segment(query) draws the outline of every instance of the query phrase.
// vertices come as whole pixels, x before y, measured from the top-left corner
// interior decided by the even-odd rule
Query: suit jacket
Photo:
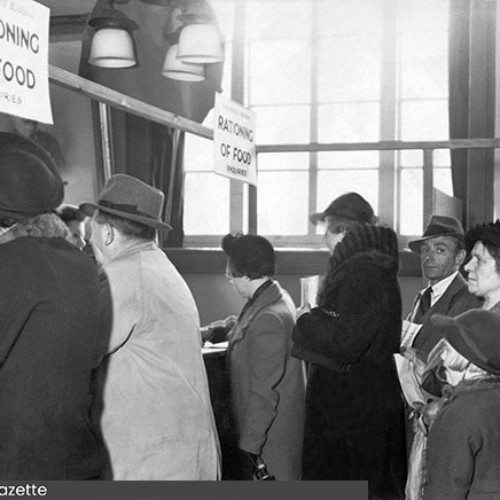
[[[422,318],[422,327],[414,339],[413,346],[417,351],[417,356],[426,363],[429,353],[442,337],[442,332],[440,328],[433,325],[431,318],[434,314],[441,314],[454,317],[470,309],[481,307],[483,301],[469,292],[465,281],[459,273],[441,297],[427,312]]]

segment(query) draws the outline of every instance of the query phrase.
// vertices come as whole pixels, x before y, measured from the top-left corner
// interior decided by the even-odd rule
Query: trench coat
[[[104,353],[100,341],[107,339],[99,297],[99,279],[94,263],[74,246],[59,237],[22,237],[0,245],[0,480],[80,480],[105,478],[108,470],[108,459],[102,437],[90,418],[95,400],[92,391],[92,373]]]
[[[164,253],[154,242],[141,242],[130,245],[103,266],[110,285],[113,308],[113,320],[110,344],[102,369],[103,399],[102,430],[110,453],[114,480],[214,480],[218,478],[220,465],[218,438],[212,411],[205,368],[202,356],[198,312],[193,298],[185,282]]]
[[[291,334],[295,321],[295,307],[290,295],[274,281],[250,306],[242,315],[229,335],[229,359],[232,401],[238,436],[238,447],[243,450],[261,456],[271,473],[279,480],[295,480],[301,478],[301,463],[303,432],[305,391],[302,365],[300,361],[291,357]]]

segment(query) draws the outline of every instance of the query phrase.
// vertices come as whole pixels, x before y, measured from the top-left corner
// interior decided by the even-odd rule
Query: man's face
[[[457,251],[457,242],[453,237],[443,236],[440,236],[424,241],[421,246],[420,259],[423,273],[432,285],[446,278],[456,271],[463,260],[464,254],[463,250]]]

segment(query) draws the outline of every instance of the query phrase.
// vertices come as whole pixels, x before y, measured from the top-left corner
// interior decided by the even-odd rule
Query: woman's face
[[[485,298],[487,302],[491,299],[500,295],[500,275],[497,269],[496,262],[481,241],[477,241],[474,246],[471,253],[471,258],[464,268],[468,275],[468,288],[471,293],[477,296]]]
[[[248,277],[239,275],[241,274],[235,272],[233,268],[229,262],[228,262],[226,266],[226,274],[225,272],[226,277],[232,284],[236,292],[244,299],[249,299],[249,293],[247,289]]]
[[[327,217],[326,222],[326,227],[324,239],[325,239],[325,243],[330,253],[333,254],[335,248],[343,239],[346,233],[343,225],[337,223],[333,218]]]
[[[86,243],[85,238],[85,226],[84,221],[73,220],[66,223],[71,233],[72,237],[72,241],[75,246],[81,250],[82,250]]]

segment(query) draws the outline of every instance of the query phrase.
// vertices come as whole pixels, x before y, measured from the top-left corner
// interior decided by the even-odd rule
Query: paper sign
[[[300,288],[301,306],[308,304],[312,307],[315,307],[317,304],[317,297],[322,277],[318,275],[309,276],[300,278]]]
[[[213,142],[215,159],[214,164],[214,172],[220,175],[255,185],[257,184],[257,170],[255,136],[255,113],[235,102],[225,98],[217,92],[215,98],[215,105],[214,138]]]
[[[48,55],[49,33],[50,9],[32,0],[0,0],[0,112],[31,119],[45,123],[53,123],[50,101],[48,73]]]

